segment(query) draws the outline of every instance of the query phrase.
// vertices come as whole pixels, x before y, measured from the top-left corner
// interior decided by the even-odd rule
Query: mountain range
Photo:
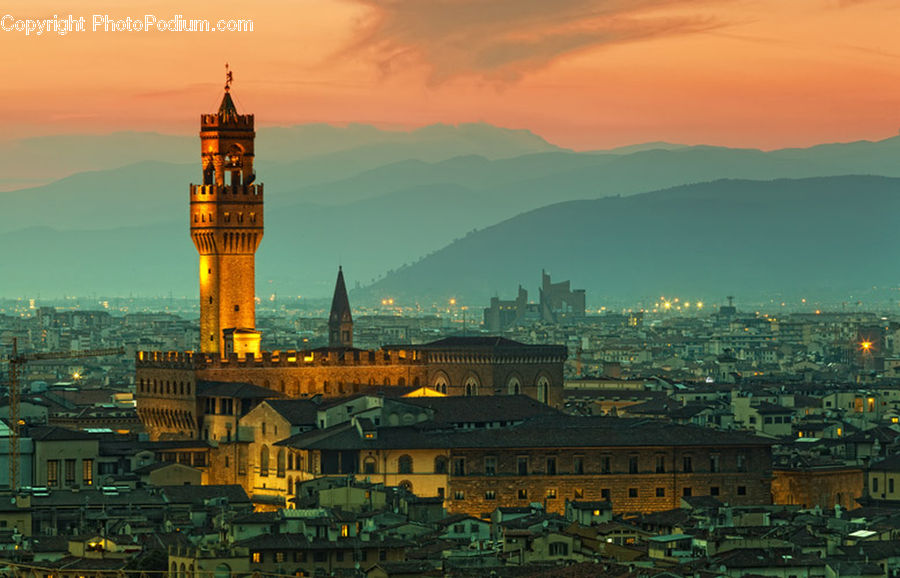
[[[260,129],[257,147],[257,171],[266,188],[266,233],[258,255],[258,294],[327,296],[338,264],[343,264],[350,286],[358,286],[360,300],[390,293],[425,302],[451,294],[479,301],[495,294],[513,294],[519,281],[533,288],[541,267],[588,290],[589,301],[659,292],[666,286],[708,288],[736,292],[742,287],[764,292],[837,287],[812,276],[791,276],[801,269],[756,268],[757,278],[743,264],[706,278],[699,272],[711,262],[696,256],[676,268],[668,261],[654,262],[641,240],[667,244],[655,234],[665,229],[700,256],[709,252],[698,240],[714,230],[728,240],[713,243],[718,248],[730,247],[728,260],[738,263],[764,263],[773,258],[772,248],[787,237],[775,235],[771,246],[757,243],[729,244],[748,220],[787,214],[823,246],[830,246],[835,236],[805,221],[817,213],[786,212],[775,198],[805,195],[809,203],[814,190],[836,191],[822,208],[851,223],[855,195],[882,195],[871,199],[890,207],[893,180],[852,177],[807,179],[851,174],[900,176],[900,138],[775,151],[651,143],[607,151],[575,152],[557,148],[532,133],[480,125],[426,127],[413,132],[385,131],[360,125],[333,127],[325,125]],[[83,162],[96,170],[74,173],[44,185],[1,193],[0,240],[13,249],[0,266],[4,295],[39,294],[196,294],[196,257],[187,232],[187,184],[199,178],[194,138],[135,133],[118,133],[89,139],[80,148],[76,137],[50,137],[19,143],[19,152],[1,162],[11,180],[26,179],[35,162],[71,149],[65,168]],[[622,276],[628,262],[643,260],[666,275]],[[664,202],[668,197],[691,207],[700,191],[709,196],[692,214]],[[871,273],[871,278],[841,275],[841,280],[867,286],[891,280]],[[603,225],[600,229],[581,224],[579,213]],[[731,226],[715,229],[727,213]],[[708,226],[693,217],[706,213]],[[889,210],[871,218],[889,219]],[[493,266],[481,262],[490,254]],[[159,154],[142,156],[150,148]]]
[[[900,208],[900,179],[869,176],[846,176],[768,181],[726,180],[682,186],[634,196],[563,202],[531,211],[466,236],[416,263],[394,272],[360,293],[359,297],[389,295],[402,302],[428,294],[438,301],[463,295],[468,302],[486,303],[491,296],[514,299],[517,283],[534,290],[540,282],[539,269],[555,274],[555,281],[571,279],[573,288],[587,288],[590,304],[651,303],[663,295],[691,301],[720,299],[729,294],[749,297],[758,302],[811,297],[840,300],[875,286],[897,289],[900,279],[896,262],[896,215]]]

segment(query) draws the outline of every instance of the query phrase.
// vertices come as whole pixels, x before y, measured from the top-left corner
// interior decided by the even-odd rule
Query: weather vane
[[[230,90],[231,83],[233,82],[233,74],[229,67],[228,63],[226,61],[225,67],[226,73],[226,77],[225,90],[226,92]]]

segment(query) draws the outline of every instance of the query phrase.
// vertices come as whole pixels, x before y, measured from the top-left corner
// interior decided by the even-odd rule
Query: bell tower
[[[203,180],[201,185],[190,185],[190,223],[192,239],[199,253],[200,309],[200,350],[205,353],[259,353],[259,333],[255,331],[255,254],[263,235],[263,185],[255,183],[254,162],[254,115],[238,113],[230,93],[232,75],[226,66],[225,92],[217,113],[201,115],[201,159]]]

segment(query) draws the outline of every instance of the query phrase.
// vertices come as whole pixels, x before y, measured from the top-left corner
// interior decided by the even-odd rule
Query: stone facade
[[[309,351],[263,352],[258,356],[239,357],[236,353],[224,359],[215,354],[168,352],[139,352],[136,361],[136,397],[138,413],[151,439],[199,439],[207,427],[207,402],[198,392],[198,382],[246,383],[271,390],[271,397],[301,398],[314,396],[335,397],[350,395],[374,387],[396,387],[429,385],[447,395],[483,396],[522,393],[554,407],[561,407],[563,400],[563,366],[566,356],[565,346],[534,346],[503,339],[475,337],[471,338],[453,338],[407,349],[385,348],[380,350],[326,349]],[[250,408],[235,400],[234,415],[244,415]],[[213,425],[211,439],[217,439],[219,429]]]
[[[614,513],[662,511],[680,507],[682,496],[712,496],[731,505],[772,504],[771,489],[772,468],[771,441],[746,434],[617,418],[584,418],[568,416],[538,416],[509,427],[444,430],[423,426],[376,428],[369,437],[366,430],[350,425],[328,433],[314,432],[284,442],[301,457],[311,475],[349,475],[401,485],[405,480],[418,495],[442,495],[448,512],[481,516],[500,507],[526,507],[535,502],[543,504],[548,512],[564,513],[566,500],[611,502]],[[411,457],[408,468],[400,467],[401,456]],[[367,471],[365,460],[374,458]]]
[[[615,513],[663,511],[680,507],[681,497],[711,495],[731,505],[771,504],[770,481],[771,454],[767,447],[648,447],[627,448],[599,447],[538,449],[459,449],[453,451],[447,508],[450,512],[480,515],[499,507],[523,507],[535,502],[544,504],[547,511],[563,513],[566,500],[611,501]],[[486,474],[485,467],[493,460],[495,474]],[[637,461],[636,473],[628,473],[633,460]],[[742,472],[738,466],[738,455],[743,455]],[[690,461],[690,472],[684,471],[687,457]],[[711,466],[712,459],[719,461],[714,472]],[[657,472],[658,460],[662,460],[662,472]],[[608,459],[610,469],[604,470]]]
[[[865,480],[862,468],[849,466],[837,466],[818,468],[777,468],[773,470],[772,493],[774,504],[799,505],[804,508],[813,508],[817,506],[823,509],[831,509],[838,505],[845,509],[854,509],[859,506],[855,500],[863,495]]]

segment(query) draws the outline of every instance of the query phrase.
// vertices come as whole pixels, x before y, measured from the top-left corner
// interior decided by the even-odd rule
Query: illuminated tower
[[[199,254],[199,270],[201,309],[200,320],[201,352],[225,355],[233,351],[259,353],[259,333],[255,331],[255,253],[263,235],[263,184],[254,184],[254,118],[252,114],[239,115],[230,94],[231,74],[228,73],[224,96],[217,113],[201,115],[201,152],[203,184],[190,186],[191,236]]]
[[[331,310],[328,324],[329,328],[329,347],[334,348],[351,348],[353,345],[353,325],[351,311],[341,267],[340,266],[334,292]]]

